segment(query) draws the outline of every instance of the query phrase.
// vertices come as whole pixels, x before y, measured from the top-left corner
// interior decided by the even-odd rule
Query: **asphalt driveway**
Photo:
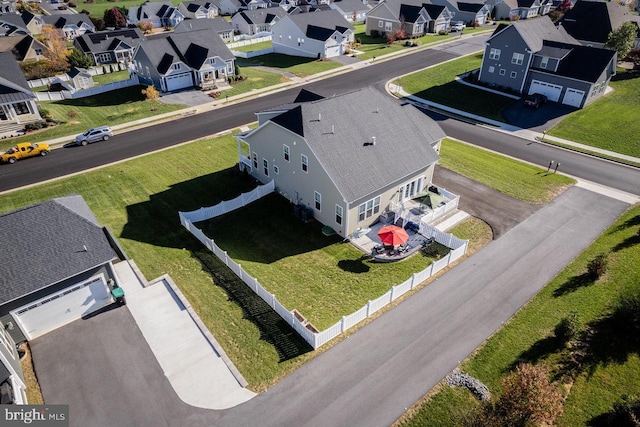
[[[573,107],[554,102],[548,102],[537,109],[527,108],[522,99],[514,102],[502,110],[501,114],[508,123],[517,127],[542,132],[550,128],[559,122],[567,115],[577,110]]]
[[[143,427],[212,425],[218,416],[217,412],[193,407],[183,403],[178,397],[171,386],[128,309],[124,306],[105,311],[89,318],[78,320],[38,338],[30,343],[36,372],[46,404],[70,404],[70,425],[81,427],[125,427],[130,426]]]
[[[461,196],[459,205],[460,209],[487,222],[493,231],[493,240],[497,239],[505,233],[540,209],[543,205],[537,205],[521,201],[490,188],[486,186],[440,166],[436,165],[433,180],[435,184]]]

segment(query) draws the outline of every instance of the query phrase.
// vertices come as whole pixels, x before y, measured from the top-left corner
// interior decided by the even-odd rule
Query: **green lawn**
[[[186,106],[169,105],[158,102],[152,104],[145,100],[141,92],[144,86],[134,86],[89,97],[74,100],[54,101],[39,101],[40,106],[45,109],[56,119],[63,121],[60,125],[21,137],[0,141],[0,149],[11,146],[18,142],[27,141],[37,142],[64,136],[78,134],[91,127],[105,124],[114,125],[128,122],[151,116],[178,110]],[[156,110],[151,111],[152,107]]]
[[[284,76],[280,74],[268,72],[250,67],[240,67],[241,73],[246,79],[242,81],[234,82],[231,89],[222,91],[220,92],[222,97],[238,95],[251,92],[251,91],[267,87],[286,82],[288,79]]]
[[[354,49],[364,53],[357,55],[357,59],[365,60],[391,53],[398,52],[405,49],[414,49],[414,47],[408,47],[404,46],[405,40],[397,41],[390,45],[388,45],[385,38],[367,36],[365,33],[365,23],[358,23],[354,25],[355,39],[362,44]],[[445,35],[430,35],[432,34],[411,40],[420,45],[444,41],[451,38],[451,36]]]
[[[328,60],[321,61],[309,58],[298,57],[272,53],[253,58],[237,60],[241,64],[249,64],[277,68],[291,73],[299,77],[303,77],[340,67],[342,64]]]
[[[123,80],[127,80],[130,78],[128,70],[123,70],[117,72],[102,74],[93,76],[94,83],[97,85],[103,85],[105,84]]]
[[[104,0],[94,0],[93,3],[87,3],[83,1],[78,1],[76,9],[79,13],[83,10],[87,10],[90,12],[90,16],[98,18],[103,18],[105,11],[114,7],[129,9],[134,6],[139,6],[145,1],[139,0],[118,0],[114,1]],[[170,2],[175,6],[179,5],[180,0],[171,0]]]
[[[614,91],[588,106],[569,115],[548,131],[548,134],[600,148],[640,158],[640,144],[637,137],[640,133],[640,126],[635,113],[640,106],[640,73],[618,69],[618,73],[612,80],[610,84]]]
[[[626,212],[587,249],[562,271],[475,354],[462,364],[462,370],[478,378],[494,392],[499,392],[499,381],[508,374],[515,364],[522,362],[546,364],[565,387],[568,396],[564,404],[564,414],[557,422],[557,426],[605,425],[602,420],[612,409],[613,404],[625,394],[637,394],[640,381],[640,361],[637,337],[627,335],[629,330],[613,326],[609,315],[619,295],[632,290],[640,291],[640,206],[635,206]],[[415,426],[458,426],[459,417],[477,404],[468,391],[461,389],[452,390],[442,385],[442,392],[427,400],[400,425]],[[577,312],[582,331],[590,331],[590,338],[582,364],[575,366],[568,377],[565,362],[571,360],[570,349],[576,346],[560,346],[553,335],[554,326],[572,311]],[[586,264],[599,253],[608,254],[608,269],[604,276],[594,282],[586,276]]]
[[[480,67],[482,59],[482,53],[465,57],[402,77],[401,85],[406,92],[421,98],[498,121],[504,121],[499,112],[515,101],[511,98],[495,94],[461,84],[454,80],[456,76]]]
[[[476,147],[449,139],[445,139],[442,144],[440,164],[463,175],[520,200],[533,203],[546,203],[554,198],[575,182],[573,179],[559,174],[548,173],[544,169],[492,153]]]
[[[270,41],[266,41],[262,42],[240,46],[238,46],[231,48],[233,50],[243,52],[250,52],[271,48],[272,46],[272,42]]]

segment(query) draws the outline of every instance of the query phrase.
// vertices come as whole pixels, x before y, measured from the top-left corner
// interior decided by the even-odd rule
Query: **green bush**
[[[589,262],[587,267],[588,273],[592,278],[597,279],[601,277],[606,271],[607,267],[607,258],[605,254],[599,254],[593,259]]]
[[[615,308],[614,315],[620,326],[631,333],[636,333],[640,332],[640,291],[636,289],[636,291],[623,294],[619,299]]]
[[[564,343],[570,340],[576,336],[580,328],[580,325],[577,312],[574,311],[564,318],[558,323],[554,329],[554,333],[556,337]]]

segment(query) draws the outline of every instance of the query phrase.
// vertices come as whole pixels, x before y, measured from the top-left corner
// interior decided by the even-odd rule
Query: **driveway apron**
[[[630,205],[581,188],[574,187],[474,255],[466,259],[425,288],[296,371],[267,392],[242,405],[228,410],[215,426],[376,426],[390,425],[491,335],[615,220]]]

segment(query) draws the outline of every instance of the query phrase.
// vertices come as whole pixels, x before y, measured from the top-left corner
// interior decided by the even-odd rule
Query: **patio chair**
[[[376,245],[372,250],[372,255],[378,255],[383,253],[385,249],[383,245]]]
[[[407,251],[409,247],[407,243],[404,244],[400,245],[399,245],[397,249],[397,250],[399,253],[403,253]]]

